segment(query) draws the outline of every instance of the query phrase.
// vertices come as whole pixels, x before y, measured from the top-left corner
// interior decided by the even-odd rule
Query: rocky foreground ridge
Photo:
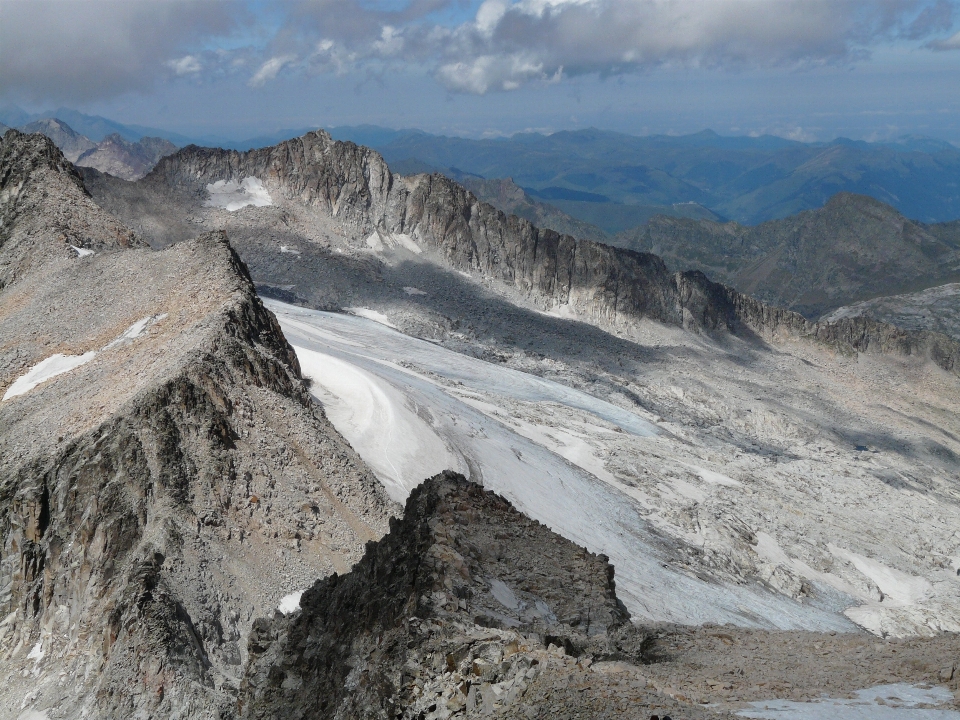
[[[299,613],[256,621],[250,640],[250,661],[241,691],[240,708],[245,718],[416,718],[493,717],[506,718],[583,716],[647,718],[652,710],[681,709],[676,700],[657,693],[638,672],[649,638],[629,621],[629,615],[616,597],[613,568],[604,556],[593,555],[518,512],[506,500],[450,471],[427,480],[410,494],[402,519],[391,522],[391,531],[381,542],[368,544],[366,555],[348,575],[325,577],[303,595]],[[683,717],[707,717],[706,713],[688,710]],[[603,672],[612,669],[622,673],[616,680]]]
[[[249,176],[260,179],[270,192],[328,215],[359,244],[374,232],[386,237],[408,237],[454,270],[474,273],[546,311],[561,310],[607,329],[618,329],[645,318],[699,331],[727,330],[738,334],[807,338],[845,352],[878,352],[926,356],[951,373],[960,368],[960,343],[942,334],[928,331],[907,331],[859,316],[834,323],[812,322],[796,312],[774,307],[711,280],[699,271],[671,272],[662,258],[539,229],[528,221],[496,210],[456,183],[440,175],[393,175],[380,155],[370,149],[334,140],[322,130],[267,148],[241,152],[191,146],[163,159],[141,183],[145,193],[176,193],[184,202],[198,204],[207,196],[206,185],[219,181],[241,181]],[[97,195],[110,207],[109,190]]]
[[[282,596],[358,559],[365,541],[381,536],[394,509],[379,483],[306,393],[295,355],[256,294],[246,269],[222,235],[215,232],[156,253],[91,201],[72,167],[46,137],[7,131],[0,152],[0,270],[0,518],[0,718],[16,718],[32,708],[57,707],[58,717],[214,717],[232,714],[252,619],[274,606]]]

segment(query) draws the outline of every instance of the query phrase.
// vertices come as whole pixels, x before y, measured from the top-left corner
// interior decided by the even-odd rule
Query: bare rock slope
[[[407,244],[418,253],[426,250],[457,271],[477,274],[487,283],[544,311],[559,312],[617,332],[645,318],[698,331],[729,331],[748,336],[753,334],[798,336],[848,352],[878,352],[927,357],[949,372],[960,368],[960,343],[937,332],[907,331],[859,316],[834,323],[814,323],[798,313],[773,306],[711,280],[699,271],[671,272],[661,258],[537,228],[527,220],[498,211],[456,183],[440,175],[394,176],[381,156],[370,149],[332,140],[326,132],[319,131],[270,147],[243,153],[190,146],[164,159],[137,186],[125,187],[100,174],[89,175],[97,201],[122,218],[147,220],[145,235],[162,244],[190,234],[195,226],[189,220],[191,211],[202,207],[213,183],[240,183],[248,178],[260,180],[267,191],[314,212],[299,234],[290,215],[279,210],[263,223],[276,235],[278,225],[293,237],[305,235],[330,248],[330,237],[341,236],[349,246],[389,247]],[[247,260],[259,272],[259,258],[251,255]]]
[[[0,278],[0,520],[0,677],[0,718],[52,707],[68,717],[231,717],[251,622],[288,594],[333,571],[347,569],[359,556],[364,542],[382,535],[393,507],[375,479],[306,393],[297,361],[273,317],[259,302],[246,269],[221,234],[209,234],[159,252],[143,247],[133,234],[91,202],[75,172],[47,138],[7,132],[0,155]]]

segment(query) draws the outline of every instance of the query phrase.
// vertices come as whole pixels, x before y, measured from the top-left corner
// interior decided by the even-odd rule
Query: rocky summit
[[[256,621],[250,641],[251,659],[240,695],[243,718],[333,718],[570,717],[587,713],[599,717],[648,718],[651,708],[679,707],[679,703],[648,688],[637,666],[643,662],[646,635],[630,623],[629,614],[616,597],[613,568],[606,557],[591,554],[516,511],[508,501],[449,471],[426,481],[411,493],[401,520],[391,522],[391,531],[381,542],[369,544],[365,556],[348,575],[326,577],[303,594],[299,613]],[[622,685],[611,678],[619,675],[631,681]]]
[[[17,718],[30,707],[56,707],[63,717],[211,717],[232,712],[252,620],[287,594],[359,558],[364,541],[381,536],[394,509],[379,484],[306,393],[295,355],[255,292],[246,270],[221,234],[208,234],[157,253],[91,202],[75,172],[46,137],[9,132],[4,136],[0,165],[2,207],[0,321],[0,604],[4,609],[0,637],[0,717]]]

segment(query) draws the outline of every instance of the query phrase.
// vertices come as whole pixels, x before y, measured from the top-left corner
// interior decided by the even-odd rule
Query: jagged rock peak
[[[333,718],[404,717],[468,716],[479,710],[476,695],[482,683],[528,684],[539,671],[535,669],[551,644],[561,648],[559,655],[638,658],[642,639],[616,596],[613,569],[605,556],[591,554],[515,510],[505,499],[449,471],[427,480],[410,494],[402,520],[392,520],[390,533],[380,542],[368,544],[364,558],[349,573],[321,579],[301,597],[301,610],[292,616],[257,620],[249,642],[250,662],[240,694],[243,717]],[[518,695],[502,702],[503,712],[518,712],[518,706],[507,707]]]
[[[145,245],[132,231],[98,206],[90,197],[77,171],[50,139],[41,134],[26,134],[11,130],[5,133],[0,144],[0,290],[52,259],[73,260],[99,252],[108,252]]]

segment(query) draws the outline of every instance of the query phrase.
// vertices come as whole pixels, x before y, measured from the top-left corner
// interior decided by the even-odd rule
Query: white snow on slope
[[[13,397],[25,394],[40,384],[58,375],[68,372],[93,360],[96,355],[96,351],[89,351],[78,356],[55,354],[36,364],[26,373],[18,378],[6,391],[2,400],[7,400]]]
[[[389,319],[386,315],[378,311],[369,308],[361,307],[349,307],[343,309],[347,312],[356,316],[368,319],[390,328],[397,329],[396,326]]]
[[[616,567],[618,593],[635,618],[686,623],[729,622],[742,626],[852,630],[854,626],[841,610],[856,601],[838,595],[839,608],[802,603],[754,584],[737,585],[704,580],[671,564],[665,536],[648,520],[650,499],[638,490],[605,476],[599,435],[618,433],[636,443],[660,443],[657,426],[635,413],[565,385],[456,353],[355,316],[313,311],[267,300],[313,383],[313,392],[326,404],[332,422],[380,476],[391,495],[399,498],[440,467],[452,467],[506,497],[519,509],[589,550],[607,554]],[[731,491],[729,483],[712,478],[698,492]],[[436,450],[394,454],[390,449],[405,443]],[[393,423],[400,433],[391,435]]]
[[[804,702],[777,699],[750,703],[751,709],[741,711],[737,714],[742,717],[775,720],[960,720],[960,712],[948,708],[953,700],[952,692],[943,687],[925,688],[900,683],[880,686],[857,691],[855,699],[824,698],[816,701]]]
[[[94,254],[94,251],[89,249],[79,247],[71,244],[70,246],[77,254],[79,258],[90,256]]]
[[[411,236],[401,233],[384,233],[376,229],[371,235],[366,238],[365,244],[370,248],[376,252],[381,252],[390,248],[402,248],[415,254],[421,254],[422,250]]]
[[[205,187],[210,196],[203,204],[207,207],[220,207],[232,212],[251,205],[257,207],[273,205],[273,200],[259,178],[252,177],[246,177],[241,182],[220,180]]]
[[[103,349],[105,350],[127,341],[139,338],[143,335],[150,326],[167,317],[167,313],[149,316],[137,321],[133,324],[117,338],[106,345]]]
[[[43,382],[88,363],[96,357],[99,351],[89,351],[81,355],[74,356],[55,354],[36,364],[26,373],[18,378],[7,390],[1,400],[5,400],[28,392]],[[167,313],[146,317],[134,323],[118,337],[103,347],[100,352],[104,351],[124,342],[136,339],[144,334],[148,327],[165,318]]]
[[[449,451],[428,420],[414,408],[409,407],[405,395],[390,385],[380,382],[378,377],[344,360],[294,345],[303,373],[314,381],[313,391],[322,401],[328,418],[350,440],[351,444],[377,474],[391,498],[402,503],[419,482],[446,469],[468,470],[460,458]]]
[[[304,591],[297,591],[283,597],[280,601],[277,608],[280,612],[286,615],[294,612],[300,609],[300,601]]]

